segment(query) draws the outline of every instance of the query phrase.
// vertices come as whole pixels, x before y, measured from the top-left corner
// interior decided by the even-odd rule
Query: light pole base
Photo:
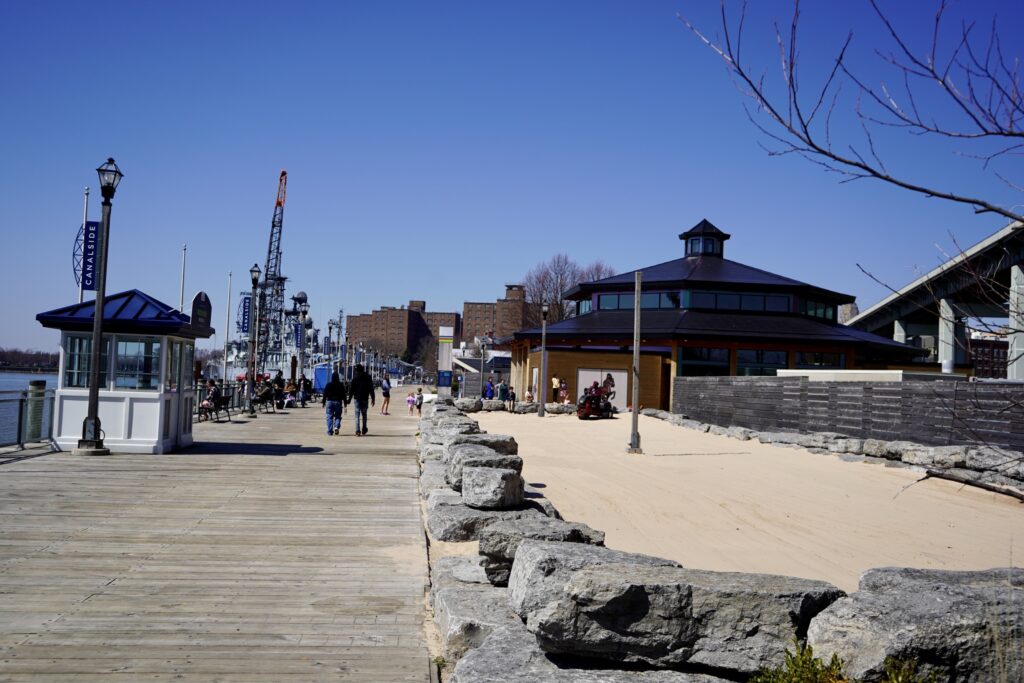
[[[79,456],[106,456],[111,454],[110,450],[102,445],[102,441],[96,442],[94,441],[80,440],[78,446],[72,450],[72,455]]]

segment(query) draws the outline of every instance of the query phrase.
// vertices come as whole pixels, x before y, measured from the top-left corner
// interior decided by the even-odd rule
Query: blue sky
[[[202,288],[213,299],[215,327],[222,328],[227,272],[233,270],[238,293],[253,262],[264,263],[278,172],[290,172],[283,240],[283,271],[291,278],[289,294],[305,289],[318,325],[343,307],[348,314],[425,298],[430,311],[460,310],[464,300],[493,300],[537,262],[564,251],[582,263],[601,258],[620,272],[681,256],[677,235],[705,217],[733,235],[727,257],[855,296],[863,308],[886,293],[857,269],[857,262],[897,287],[953,249],[950,233],[965,247],[1003,226],[1003,220],[866,181],[846,184],[799,159],[767,157],[722,64],[675,19],[681,11],[714,32],[718,2],[647,1],[450,2],[49,2],[0,4],[0,52],[5,68],[0,196],[3,201],[7,286],[0,294],[5,319],[0,346],[55,349],[59,335],[36,324],[34,314],[78,300],[70,263],[84,185],[94,188],[91,218],[100,216],[94,168],[112,155],[126,174],[113,207],[108,293],[136,287],[173,305],[178,298],[181,245],[190,246],[186,298]],[[808,86],[850,28],[855,32],[853,59],[871,83],[889,78],[871,53],[881,31],[866,2],[805,2],[803,58]],[[943,146],[886,133],[880,140],[894,167],[914,177],[1011,206],[1024,198]],[[758,2],[748,21],[748,54],[775,78],[771,18],[788,21],[789,2]],[[884,3],[922,52],[930,32],[931,3]],[[1021,26],[1024,11],[1018,3],[989,1],[956,4],[986,25],[996,13],[1002,27]],[[840,134],[854,122],[838,120]]]

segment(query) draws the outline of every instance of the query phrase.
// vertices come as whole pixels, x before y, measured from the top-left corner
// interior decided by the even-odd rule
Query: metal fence
[[[52,419],[55,402],[55,389],[27,389],[0,391],[0,446],[16,445],[24,449],[25,444],[52,440]]]

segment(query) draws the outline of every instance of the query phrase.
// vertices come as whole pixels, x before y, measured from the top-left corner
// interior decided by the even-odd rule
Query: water
[[[56,389],[57,383],[57,374],[7,373],[0,373],[0,391],[23,391],[28,389],[29,381],[36,380],[46,380],[46,389],[51,390]],[[14,400],[0,400],[0,445],[8,445],[17,442],[18,401]],[[43,426],[43,434],[49,433],[50,409],[50,404],[48,400],[44,405]],[[0,394],[0,399],[16,399],[18,394]]]

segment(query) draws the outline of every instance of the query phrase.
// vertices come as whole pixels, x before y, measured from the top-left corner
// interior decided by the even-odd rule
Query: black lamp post
[[[96,292],[92,339],[90,351],[89,389],[87,415],[83,422],[83,434],[74,453],[81,455],[106,455],[111,452],[104,447],[100,420],[98,414],[100,371],[102,344],[102,325],[105,302],[105,285],[107,265],[111,203],[119,183],[123,175],[112,157],[97,169],[102,197],[102,209],[99,264],[97,269]]]
[[[547,386],[547,370],[546,347],[546,321],[548,316],[549,308],[548,304],[544,303],[541,308],[542,314],[542,334],[541,357],[541,375],[539,385],[536,389],[536,397],[539,402],[538,413],[539,417],[545,417],[545,398]]]
[[[252,288],[249,333],[249,374],[247,391],[248,401],[248,410],[250,418],[255,418],[256,414],[253,399],[255,388],[256,359],[255,355],[256,333],[256,323],[257,289],[262,271],[255,262],[250,272]]]
[[[299,312],[300,320],[299,354],[299,371],[300,377],[304,374],[305,364],[306,328],[307,316],[310,306],[308,300],[304,300],[296,306]]]

